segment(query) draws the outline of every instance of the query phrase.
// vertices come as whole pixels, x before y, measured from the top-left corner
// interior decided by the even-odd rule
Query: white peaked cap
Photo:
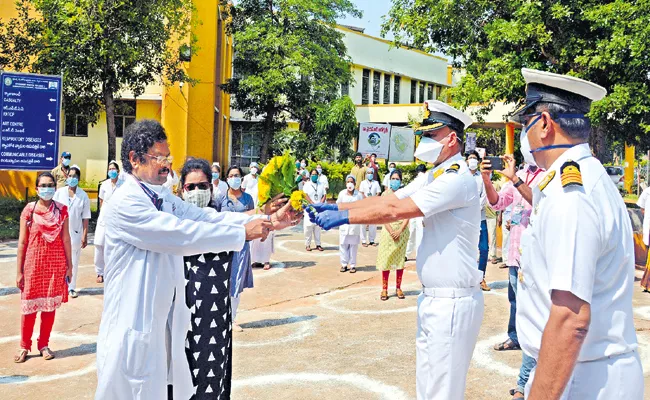
[[[464,124],[465,129],[469,127],[473,123],[473,119],[469,116],[463,112],[455,108],[444,102],[437,100],[427,100],[425,103],[427,109],[431,112],[435,112],[445,114],[454,118],[460,121]]]
[[[606,96],[607,92],[605,88],[594,83],[575,77],[526,68],[522,68],[521,72],[527,84],[535,83],[563,90],[570,92],[594,101],[600,100]]]

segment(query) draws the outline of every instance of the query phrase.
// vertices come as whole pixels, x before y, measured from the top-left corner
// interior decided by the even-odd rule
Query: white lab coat
[[[241,187],[247,194],[251,195],[254,201],[255,208],[258,204],[258,178],[249,173],[243,179]]]
[[[104,214],[104,208],[114,192],[124,181],[125,175],[120,174],[114,188],[112,182],[109,178],[101,184],[98,197],[103,201],[102,207],[100,210],[95,231],[93,243],[95,248],[94,261],[96,274],[103,276],[104,267],[105,265],[103,251],[105,231]]]
[[[105,258],[105,298],[97,345],[98,384],[95,398],[103,400],[129,399],[154,400],[167,399],[167,383],[173,383],[174,399],[181,400],[189,399],[193,393],[192,380],[185,353],[185,339],[190,323],[190,312],[185,303],[185,283],[182,257],[202,253],[242,250],[245,242],[245,224],[253,218],[241,213],[210,213],[184,202],[161,186],[150,187],[163,199],[162,211],[158,211],[133,176],[128,176],[121,188],[115,193],[106,207]],[[224,282],[225,291],[229,282]]]

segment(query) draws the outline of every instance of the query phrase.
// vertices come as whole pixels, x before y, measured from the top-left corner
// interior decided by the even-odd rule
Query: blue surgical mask
[[[111,170],[109,171],[108,172],[108,177],[111,179],[115,179],[117,178],[119,173],[118,172],[117,170]]]
[[[311,180],[314,184],[315,183],[318,181],[318,176],[316,175],[311,175]]]
[[[238,190],[241,186],[241,177],[233,177],[227,179],[227,182],[231,189]]]
[[[38,196],[42,199],[46,201],[48,201],[52,199],[54,195],[56,190],[55,188],[45,187],[39,187],[38,190]]]
[[[322,174],[322,168],[317,168],[317,172],[319,175]]]
[[[72,177],[66,179],[66,185],[70,187],[75,187],[77,186],[79,182],[78,178],[74,177]]]
[[[370,182],[371,180],[372,182],[374,175],[373,173],[369,173],[368,175],[367,173],[367,178]]]
[[[306,163],[302,163],[301,162],[300,167],[305,168],[306,168],[307,164],[306,166]]]
[[[388,169],[389,173],[391,173],[396,169],[393,167],[389,167]]]
[[[219,180],[220,176],[220,174],[215,172],[213,172],[212,175],[212,180],[214,181]]]
[[[62,164],[63,162],[63,165],[67,167],[68,166],[70,165],[71,161],[70,159],[66,158],[64,158]]]
[[[391,179],[390,182],[390,186],[391,190],[395,191],[399,189],[401,185],[401,180],[397,179]]]

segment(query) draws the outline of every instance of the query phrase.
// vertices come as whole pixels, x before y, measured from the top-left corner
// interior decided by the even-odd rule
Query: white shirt
[[[219,179],[218,184],[215,185],[213,182],[213,199],[217,199],[222,197],[222,196],[226,194],[229,188],[228,184],[224,181]]]
[[[257,207],[258,201],[258,179],[249,173],[250,174],[245,175],[242,181],[241,189],[253,197],[255,207]]]
[[[101,206],[94,235],[93,244],[96,246],[103,246],[104,242],[105,227],[104,214],[105,216],[104,209],[107,203],[112,196],[115,190],[122,185],[126,176],[121,174],[120,174],[114,187],[110,179],[105,180],[100,186],[98,197],[103,200],[102,208]]]
[[[329,184],[327,176],[323,174],[320,174],[318,179],[318,183],[324,187],[324,188],[326,192],[329,188]]]
[[[646,246],[650,245],[649,241],[650,231],[650,188],[645,188],[641,194],[637,202],[637,204],[640,208],[644,209],[643,230],[643,240]]]
[[[390,182],[390,173],[387,173],[384,177],[382,182],[382,186],[383,184],[385,190],[389,188]]]
[[[53,200],[58,202],[68,207],[69,221],[69,231],[71,242],[73,248],[80,248],[83,235],[83,220],[91,218],[90,203],[89,197],[83,189],[77,187],[74,197],[69,196],[69,186],[64,186],[56,191]]]
[[[339,235],[342,240],[346,236],[359,236],[361,232],[361,226],[357,224],[348,224],[339,226]],[[363,198],[360,192],[354,189],[354,193],[351,195],[349,195],[346,188],[339,193],[336,204],[344,203],[348,203],[360,200],[364,199]]]
[[[359,188],[359,192],[368,197],[373,196],[377,196],[381,193],[381,189],[379,183],[375,180],[369,181],[365,178],[360,184]]]
[[[483,278],[482,273],[477,269],[478,245],[480,229],[480,202],[476,182],[462,157],[459,153],[427,173],[418,177],[409,185],[395,193],[399,199],[410,197],[424,215],[423,222],[423,235],[416,262],[419,279],[425,287],[436,288],[468,288],[477,286]]]
[[[481,174],[479,170],[478,170],[473,173],[474,180],[476,180],[477,188],[479,192],[481,211],[481,221],[486,221],[486,213],[485,208],[487,204],[487,197],[485,188],[483,180]]]
[[[135,396],[142,400],[157,400],[167,398],[167,383],[173,383],[174,398],[189,399],[193,393],[192,379],[185,353],[185,341],[191,313],[185,305],[185,283],[183,257],[202,253],[241,250],[245,242],[245,224],[254,218],[242,213],[208,212],[184,202],[163,186],[150,186],[163,199],[162,210],[158,211],[133,176],[129,177],[106,205],[105,262],[104,305],[97,343],[97,365],[98,381],[95,400],[131,399]],[[228,290],[226,282],[218,290]],[[166,334],[168,325],[171,334],[167,341]],[[168,359],[170,363],[168,376]]]
[[[569,149],[555,161],[540,184],[533,188],[533,210],[529,227],[522,233],[521,244],[523,281],[518,282],[517,305],[517,331],[520,343],[527,354],[538,359],[542,334],[549,317],[552,290],[568,291],[591,305],[591,320],[589,330],[578,357],[580,362],[600,359],[629,352],[637,348],[637,340],[633,320],[632,300],[635,268],[632,227],[626,207],[616,187],[599,161],[593,157],[587,143]],[[560,168],[568,159],[579,163],[583,186],[562,186]],[[544,188],[544,183],[553,173],[555,174]]]
[[[321,185],[317,183],[314,183],[309,180],[304,182],[301,190],[306,194],[313,203],[323,202],[326,194],[325,188]],[[309,216],[306,210],[304,212],[304,225],[309,226],[314,225],[310,220]]]

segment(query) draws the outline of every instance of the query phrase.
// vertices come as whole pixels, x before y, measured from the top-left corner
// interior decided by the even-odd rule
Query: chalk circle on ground
[[[472,359],[476,365],[483,369],[485,369],[510,377],[517,377],[519,374],[519,367],[516,368],[494,358],[494,355],[498,352],[493,349],[494,344],[503,341],[505,334],[499,334],[477,342],[473,354]]]
[[[265,387],[269,385],[292,385],[308,383],[316,384],[318,383],[350,385],[366,392],[375,394],[386,400],[406,400],[411,398],[404,391],[397,387],[386,384],[382,382],[360,374],[343,374],[339,375],[335,374],[315,373],[286,373],[282,374],[265,375],[233,380],[232,387],[235,390],[247,387]]]
[[[17,374],[6,376],[0,375],[0,385],[7,384],[17,384],[15,385],[49,382],[57,380],[73,378],[87,374],[96,371],[96,363],[94,355],[92,362],[79,369],[62,373],[46,375],[34,375],[30,376]],[[51,338],[58,342],[78,343],[79,345],[74,352],[70,349],[61,350],[54,352],[60,355],[65,352],[71,353],[69,355],[82,354],[94,354],[96,351],[96,346],[97,336],[84,334],[52,332]],[[20,335],[0,337],[0,345],[14,342],[19,343],[20,339]]]
[[[257,347],[272,345],[284,344],[290,342],[301,341],[315,333],[316,325],[314,321],[318,316],[314,315],[298,316],[288,312],[262,312],[241,310],[238,314],[239,325],[244,329],[243,334],[238,334],[234,336],[233,345],[238,348]],[[257,329],[264,329],[262,335],[269,339],[256,341],[245,341],[246,333],[252,332]],[[290,333],[279,336],[274,336],[274,332],[267,329],[286,325],[291,326]],[[253,320],[246,322],[241,322],[239,316],[243,314],[247,316],[253,314],[262,319]],[[269,316],[278,318],[271,319]]]
[[[296,254],[300,253],[310,257],[339,257],[338,244],[321,241],[321,246],[328,247],[334,247],[338,250],[330,250],[321,252],[316,250],[312,250],[311,252],[307,253],[304,249],[304,245],[305,241],[301,239],[289,239],[285,240],[279,240],[275,245],[278,250],[287,251],[285,252]],[[290,243],[291,242],[297,242],[303,244],[302,250],[292,249],[286,247],[286,243]]]
[[[264,278],[276,275],[285,271],[286,265],[282,262],[277,261],[273,260],[270,260],[271,269],[265,270],[262,268],[257,268],[253,269],[254,273],[254,279]]]
[[[370,287],[358,287],[334,291],[318,297],[321,307],[338,313],[347,314],[379,315],[382,314],[392,314],[408,312],[414,312],[418,309],[416,305],[410,305],[405,307],[385,309],[386,306],[392,305],[391,301],[408,302],[409,298],[416,299],[415,295],[407,296],[407,300],[400,300],[395,297],[393,290],[389,290],[389,301],[386,302],[379,300],[380,288]],[[353,303],[352,299],[361,298],[376,300],[376,304],[372,304],[377,309],[350,309],[339,306],[338,303],[344,302],[349,303]],[[403,285],[403,289],[412,288],[420,289],[422,285],[416,284]],[[336,296],[341,298],[331,299]]]

